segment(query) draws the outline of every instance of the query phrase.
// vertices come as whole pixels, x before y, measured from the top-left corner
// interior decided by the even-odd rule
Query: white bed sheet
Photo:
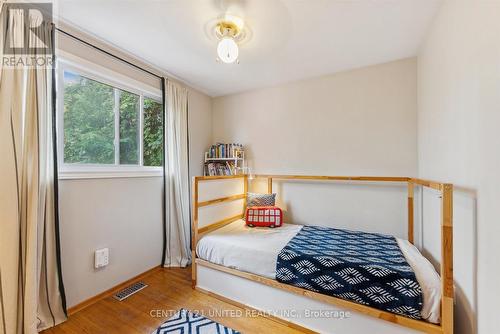
[[[253,228],[247,227],[244,221],[240,219],[212,232],[202,237],[199,241],[196,249],[198,257],[210,262],[243,271],[252,273],[273,279],[276,279],[276,261],[279,253],[286,245],[301,229],[302,225],[285,224],[278,228]]]
[[[301,229],[303,225],[285,224],[281,227],[273,229],[269,228],[253,228],[247,227],[244,221],[240,219],[234,222],[203,236],[198,242],[196,250],[198,257],[209,262],[273,279],[276,279],[276,261],[279,253],[286,245]],[[407,261],[415,272],[417,280],[422,288],[423,298],[422,318],[434,323],[440,323],[440,306],[441,290],[440,277],[430,262],[419,252],[417,248],[406,240],[397,238],[398,244]]]

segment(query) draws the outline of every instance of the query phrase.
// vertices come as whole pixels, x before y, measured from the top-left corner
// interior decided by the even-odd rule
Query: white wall
[[[213,137],[215,141],[239,142],[245,145],[250,166],[257,173],[332,175],[367,175],[410,176],[416,175],[417,160],[416,113],[416,59],[412,58],[258,90],[245,93],[215,98],[213,102]],[[339,226],[391,233],[406,237],[406,187],[359,186],[346,184],[335,186],[302,183],[298,184],[276,184],[276,190],[281,191],[280,201],[287,209],[287,219],[298,223],[333,224]],[[322,213],[318,214],[315,208],[322,209]]]
[[[151,177],[147,178],[126,178],[104,179],[60,180],[60,221],[62,264],[68,306],[70,307],[160,264],[162,254],[161,177]],[[110,265],[99,270],[94,269],[94,250],[104,247],[110,248]]]
[[[500,227],[498,220],[498,201],[500,197],[500,177],[498,173],[500,165],[500,139],[498,127],[500,123],[500,2],[481,0],[476,1],[454,0],[445,2],[434,22],[419,55],[418,68],[418,104],[419,172],[420,176],[454,183],[457,187],[454,199],[455,282],[457,289],[456,327],[458,333],[498,333],[498,302],[500,295],[498,280],[500,274],[498,242]],[[436,242],[428,242],[425,247],[434,255],[438,252]]]
[[[416,59],[412,58],[336,74],[213,99],[213,132],[214,140],[238,141],[245,145],[251,165],[257,172],[282,173],[303,173],[333,175],[363,174],[372,175],[407,175],[416,173]]]

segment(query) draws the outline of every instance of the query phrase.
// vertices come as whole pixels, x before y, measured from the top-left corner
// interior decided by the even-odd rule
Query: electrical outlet
[[[107,248],[102,248],[104,249],[99,249],[95,251],[95,269],[103,267],[109,264],[109,249]]]

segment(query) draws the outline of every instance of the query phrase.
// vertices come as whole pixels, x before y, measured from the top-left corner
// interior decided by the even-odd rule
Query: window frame
[[[57,117],[56,121],[57,127],[59,179],[90,179],[95,178],[154,177],[163,176],[163,166],[143,166],[144,138],[144,99],[148,98],[162,104],[161,90],[135,80],[126,76],[72,55],[67,54],[58,58],[57,63],[57,76],[56,80],[57,94]],[[64,163],[64,74],[65,70],[80,75],[103,84],[111,86],[114,90],[115,103],[114,107],[115,123],[115,134],[114,141],[115,157],[114,164]],[[115,100],[120,97],[116,90],[122,90],[139,96],[139,122],[138,165],[128,165],[119,163],[120,144],[119,121],[120,109]]]

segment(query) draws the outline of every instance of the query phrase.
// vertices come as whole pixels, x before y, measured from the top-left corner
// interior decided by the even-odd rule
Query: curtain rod
[[[55,29],[59,32],[72,38],[78,41],[99,51],[107,55],[127,64],[135,68],[151,75],[161,80],[163,79],[163,77],[152,72],[120,57],[99,47],[76,36],[59,28],[54,25]]]

